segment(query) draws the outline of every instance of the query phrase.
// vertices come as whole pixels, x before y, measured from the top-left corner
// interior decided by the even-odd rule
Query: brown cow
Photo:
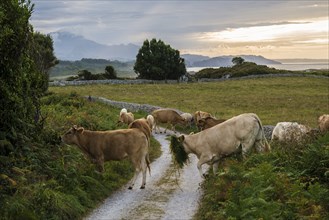
[[[137,119],[133,121],[133,122],[129,124],[128,128],[136,128],[141,130],[148,138],[148,140],[149,140],[151,136],[151,132],[152,132],[149,124],[147,119],[143,118],[139,118],[141,119]]]
[[[164,132],[165,134],[170,124],[171,125],[171,129],[175,132],[175,125],[180,124],[184,125],[185,123],[185,119],[178,113],[174,110],[170,109],[157,109],[152,112],[152,116],[154,117],[155,125],[155,133],[157,133],[157,130],[161,133],[159,126],[159,123],[166,123],[167,125]]]
[[[198,127],[202,129],[200,130],[204,130],[214,126],[223,122],[227,120],[223,119],[218,119],[211,117],[207,117],[205,118],[201,118],[198,122]]]
[[[325,114],[321,115],[318,119],[318,123],[319,127],[321,133],[325,133],[325,132],[329,131],[329,114]]]
[[[129,157],[131,160],[135,168],[135,174],[130,184],[129,189],[133,187],[137,177],[141,171],[143,176],[141,189],[145,188],[146,180],[146,175],[147,167],[150,171],[148,156],[148,137],[140,130],[135,128],[129,129],[123,129],[108,131],[93,131],[87,130],[82,127],[72,126],[62,137],[63,142],[70,145],[76,145],[86,156],[90,158],[92,162],[96,163],[97,167],[100,172],[104,172],[104,162],[114,160],[119,161]]]
[[[194,114],[194,121],[199,130],[201,130],[200,126],[199,125],[199,120],[203,118],[209,117],[213,117],[212,116],[210,113],[202,111],[196,111]]]

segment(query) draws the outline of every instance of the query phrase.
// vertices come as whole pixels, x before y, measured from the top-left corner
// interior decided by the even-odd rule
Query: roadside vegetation
[[[29,140],[28,136],[22,144],[22,151],[17,150],[6,156],[2,155],[0,163],[1,167],[0,179],[1,183],[0,192],[0,219],[80,219],[114,191],[126,184],[133,176],[134,170],[133,166],[129,160],[119,161],[113,161],[105,163],[105,172],[101,174],[95,172],[96,168],[82,153],[77,147],[62,144],[60,138],[72,125],[82,126],[91,130],[110,130],[128,127],[122,124],[119,128],[116,124],[120,110],[101,103],[91,102],[75,93],[63,95],[48,93],[42,100],[42,112],[43,130],[39,130],[39,140]],[[150,157],[151,161],[160,156],[161,152],[159,143],[152,138],[150,150]],[[146,113],[138,112],[134,114],[136,118],[144,117]],[[9,146],[2,146],[7,143],[1,142],[2,150]]]
[[[213,175],[210,171],[210,176],[203,184],[204,193],[201,204],[197,213],[195,219],[284,219],[329,219],[329,132],[325,135],[319,135],[317,138],[302,145],[298,145],[295,143],[286,144],[272,143],[272,151],[268,154],[252,154],[246,161],[241,161],[232,158],[224,160],[222,168],[217,175]]]

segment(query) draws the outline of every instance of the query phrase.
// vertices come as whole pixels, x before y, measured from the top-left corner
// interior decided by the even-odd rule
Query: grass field
[[[329,113],[329,79],[324,79],[304,77],[285,77],[281,78],[270,78],[238,80],[221,82],[193,83],[183,84],[156,84],[134,85],[90,85],[80,86],[50,87],[49,90],[56,93],[61,93],[68,94],[75,92],[83,96],[87,95],[104,97],[112,100],[154,105],[179,109],[179,110],[192,113],[198,110],[210,112],[218,118],[229,118],[240,113],[251,112],[258,114],[262,121],[266,125],[270,124],[274,125],[280,121],[296,121],[313,127],[317,126],[317,120],[318,116],[325,113]]]

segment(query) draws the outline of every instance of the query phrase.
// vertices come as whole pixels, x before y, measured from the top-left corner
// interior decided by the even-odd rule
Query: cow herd
[[[70,145],[75,145],[96,165],[99,172],[104,172],[104,162],[114,160],[122,160],[129,157],[135,169],[135,174],[129,185],[129,189],[132,189],[139,174],[142,173],[142,180],[141,189],[145,188],[147,169],[150,173],[149,149],[152,132],[156,133],[161,132],[159,125],[165,125],[165,134],[169,126],[175,133],[175,126],[178,124],[186,126],[190,126],[194,123],[198,128],[199,132],[187,135],[173,136],[171,137],[177,144],[176,148],[170,148],[174,158],[178,151],[187,155],[191,153],[196,155],[198,158],[197,168],[200,175],[204,177],[202,169],[202,164],[207,164],[212,165],[214,173],[217,171],[221,159],[234,153],[241,152],[244,157],[253,147],[259,152],[266,152],[272,150],[265,136],[263,126],[261,121],[257,115],[253,113],[246,113],[227,119],[217,119],[209,113],[201,111],[196,111],[193,115],[189,113],[180,114],[176,111],[172,109],[159,109],[155,110],[145,118],[135,119],[133,113],[127,111],[124,107],[119,114],[119,119],[117,124],[122,123],[127,125],[128,129],[119,129],[108,131],[93,131],[87,130],[82,127],[72,126],[62,137],[63,142]],[[276,139],[280,141],[287,141],[292,139],[301,140],[303,136],[316,131],[306,126],[293,122],[279,122],[275,127],[272,133],[272,140]],[[319,132],[325,132],[329,130],[329,115],[323,115],[318,118],[319,128]]]

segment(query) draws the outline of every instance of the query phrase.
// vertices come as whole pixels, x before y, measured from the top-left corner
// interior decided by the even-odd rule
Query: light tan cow
[[[134,116],[132,112],[126,112],[128,111],[124,108],[122,109],[121,110],[119,115],[119,119],[117,123],[117,124],[124,123],[122,124],[126,124],[128,125],[134,121]]]
[[[200,131],[202,130],[199,124],[199,120],[203,118],[209,117],[213,117],[212,116],[210,113],[202,111],[196,111],[194,114],[194,121],[196,125]]]
[[[167,125],[164,132],[165,134],[170,124],[171,125],[171,129],[175,132],[175,127],[177,124],[181,124],[184,125],[185,123],[185,119],[178,113],[174,110],[170,109],[157,109],[152,112],[152,116],[154,117],[155,125],[155,133],[157,133],[157,130],[161,133],[159,126],[160,123],[168,124]]]
[[[151,133],[154,129],[155,131],[155,124],[154,117],[151,115],[147,115],[146,119],[151,129]]]
[[[242,150],[243,157],[254,145],[258,151],[270,151],[270,146],[265,137],[261,121],[257,115],[253,113],[245,113],[229,119],[222,123],[210,128],[194,134],[188,135],[182,135],[179,137],[173,137],[171,145],[174,145],[173,142],[180,143],[178,148],[183,149],[187,155],[191,153],[195,154],[199,160],[197,164],[197,167],[201,176],[204,176],[202,172],[202,165],[206,163],[213,166],[214,173],[217,172],[219,163],[222,158]],[[176,151],[181,155],[181,149]],[[175,157],[178,163],[177,158]]]
[[[202,131],[203,130],[204,130],[214,126],[223,122],[227,120],[225,119],[217,119],[213,117],[207,117],[205,118],[201,118],[198,122],[198,124]]]
[[[321,133],[325,133],[325,132],[329,131],[329,114],[325,114],[321,115],[318,119],[318,125]]]
[[[123,129],[108,131],[93,131],[87,130],[82,127],[72,126],[62,137],[63,142],[70,145],[75,145],[93,162],[97,164],[98,171],[103,172],[104,170],[104,162],[114,160],[119,161],[129,157],[135,168],[135,174],[130,184],[129,189],[133,187],[137,177],[141,171],[143,175],[141,189],[145,188],[146,180],[146,175],[147,167],[150,171],[148,156],[148,138],[142,131],[136,128],[128,129]]]

